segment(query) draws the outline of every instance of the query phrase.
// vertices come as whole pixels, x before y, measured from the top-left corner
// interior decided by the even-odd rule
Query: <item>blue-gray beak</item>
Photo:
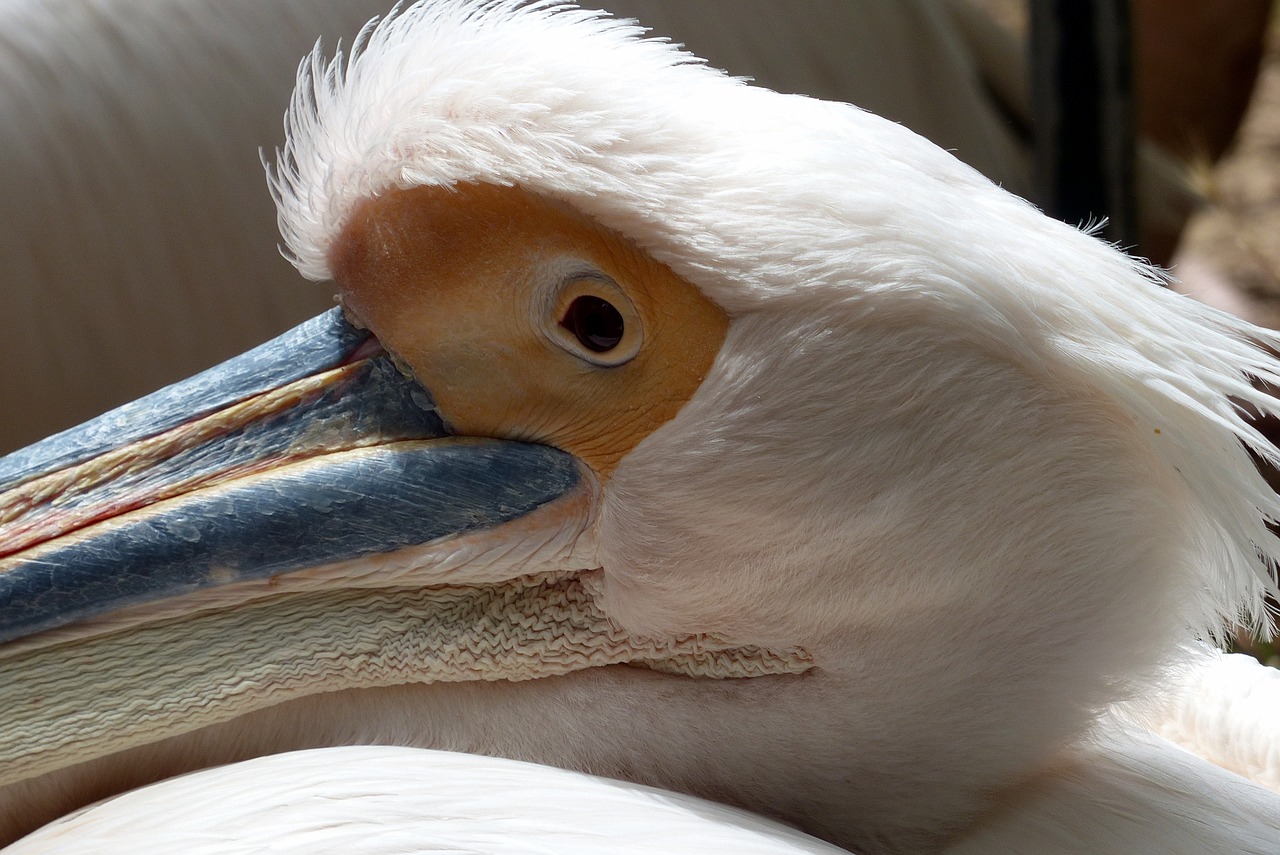
[[[117,610],[212,587],[268,577],[429,542],[511,521],[573,491],[580,483],[579,466],[572,456],[541,445],[452,437],[426,390],[399,372],[374,339],[346,322],[337,308],[231,361],[0,459],[0,643]]]

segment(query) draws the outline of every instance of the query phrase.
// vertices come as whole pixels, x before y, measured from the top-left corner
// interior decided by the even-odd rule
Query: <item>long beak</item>
[[[235,359],[0,460],[0,642],[184,594],[391,551],[512,521],[574,490],[581,480],[577,462],[567,454],[539,445],[452,437],[425,389],[399,373],[374,338],[348,324],[336,308]]]

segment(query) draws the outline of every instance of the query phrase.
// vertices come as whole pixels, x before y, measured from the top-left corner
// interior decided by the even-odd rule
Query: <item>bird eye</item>
[[[561,274],[549,280],[543,309],[543,330],[552,343],[578,359],[600,368],[615,368],[628,362],[637,355],[644,341],[644,325],[632,301],[623,288],[612,278],[597,269],[584,272],[582,263],[574,263],[567,275]]]
[[[574,298],[560,322],[561,326],[573,334],[581,345],[594,353],[606,353],[616,348],[624,336],[625,326],[621,313],[609,302],[596,296],[583,295]]]

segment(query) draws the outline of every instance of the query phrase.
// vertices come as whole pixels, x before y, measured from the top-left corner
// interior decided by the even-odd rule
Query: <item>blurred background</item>
[[[1168,232],[1142,234],[1137,251],[1170,268],[1179,281],[1177,288],[1265,326],[1280,327],[1280,19],[1271,0],[1133,0],[1129,5],[1134,116],[1139,138],[1161,148],[1181,185],[1176,195],[1187,207],[1184,217],[1175,207]],[[1029,42],[1031,0],[974,0],[975,4],[1022,44]]]

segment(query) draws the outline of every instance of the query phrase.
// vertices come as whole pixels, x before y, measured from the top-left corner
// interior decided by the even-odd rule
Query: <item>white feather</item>
[[[1198,666],[1193,667],[1181,678],[1181,689],[1169,697],[1165,704],[1138,716],[1163,737],[1225,769],[1229,770],[1280,794],[1280,670],[1261,665],[1252,657],[1208,652]]]
[[[137,790],[53,823],[5,850],[6,855],[77,852],[83,855],[228,855],[269,852],[303,855],[378,855],[382,853],[484,853],[488,855],[563,855],[606,852],[621,855],[836,855],[843,850],[756,815],[703,800],[615,780],[505,759],[396,747],[351,747],[285,753],[194,773]]]
[[[1213,852],[1236,855],[1274,855],[1280,842],[1279,801],[1271,794],[1152,735],[1106,729],[1095,742],[1066,751],[1052,770],[1004,793],[993,810],[981,820],[955,845],[945,850],[948,855],[1092,855],[1115,852],[1130,855],[1208,855]]]

